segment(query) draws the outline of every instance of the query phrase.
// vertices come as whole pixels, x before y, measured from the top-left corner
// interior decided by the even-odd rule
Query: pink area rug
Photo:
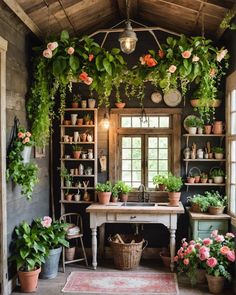
[[[117,294],[121,295],[138,294],[146,294],[150,295],[161,294],[178,294],[178,285],[176,275],[172,273],[153,273],[145,272],[147,273],[133,272],[98,272],[100,271],[88,272],[75,271],[70,274],[64,287],[61,292],[68,292],[80,294]]]

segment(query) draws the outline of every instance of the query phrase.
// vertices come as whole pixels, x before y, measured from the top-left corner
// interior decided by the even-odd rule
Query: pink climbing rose
[[[49,59],[52,58],[52,51],[50,49],[46,49],[43,51],[43,55],[44,57]]]
[[[187,50],[183,52],[182,53],[182,57],[186,59],[190,58],[191,54],[191,51]]]
[[[41,222],[42,226],[47,228],[51,226],[52,220],[52,218],[48,216],[44,216],[42,221]]]

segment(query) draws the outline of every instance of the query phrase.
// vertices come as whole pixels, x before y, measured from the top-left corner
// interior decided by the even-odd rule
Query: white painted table
[[[123,203],[111,203],[108,205],[102,205],[97,203],[89,206],[86,210],[90,215],[90,226],[92,233],[92,265],[95,270],[97,267],[97,227],[98,227],[105,223],[138,223],[142,224],[147,223],[160,223],[164,225],[169,229],[170,235],[170,243],[171,265],[170,265],[172,272],[174,269],[175,241],[175,234],[177,227],[177,218],[178,214],[184,214],[184,209],[182,204],[180,201],[179,207],[162,206],[157,203],[152,207],[144,207],[140,206],[130,207],[121,206]]]

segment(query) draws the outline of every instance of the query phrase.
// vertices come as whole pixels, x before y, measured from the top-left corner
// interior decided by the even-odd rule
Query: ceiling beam
[[[28,28],[40,39],[43,40],[43,34],[36,24],[33,22],[31,18],[27,15],[19,4],[14,0],[3,0],[4,3],[13,11]]]
[[[138,3],[137,5],[138,0],[128,0],[117,0],[117,4],[118,4],[119,11],[122,17],[126,18],[127,17],[126,6],[126,1],[129,3],[129,14],[130,18],[134,18],[137,17],[138,11]]]
[[[216,32],[217,39],[220,39],[221,37],[224,33],[226,29],[224,28],[220,28],[220,26],[219,26]],[[236,4],[234,4],[234,7],[233,5],[232,10],[236,10]]]

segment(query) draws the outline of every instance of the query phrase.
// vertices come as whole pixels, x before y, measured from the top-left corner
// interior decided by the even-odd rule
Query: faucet
[[[149,197],[149,193],[148,195],[145,190],[146,190],[145,186],[142,184],[141,184],[138,189],[139,192],[140,190],[141,194],[139,196],[139,202],[148,202],[150,201]]]

